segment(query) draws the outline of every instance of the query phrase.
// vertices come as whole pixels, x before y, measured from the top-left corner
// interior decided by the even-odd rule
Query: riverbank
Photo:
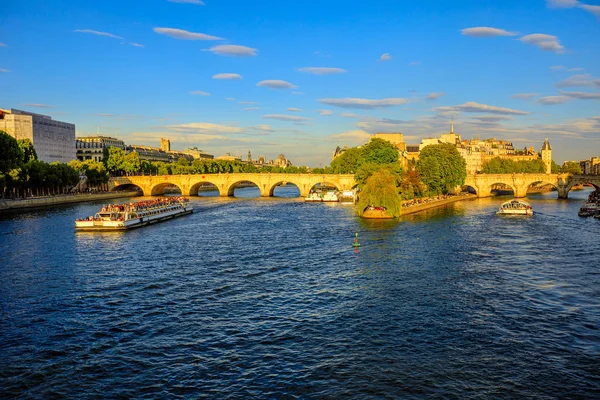
[[[119,192],[98,193],[88,194],[84,194],[62,195],[12,200],[0,200],[0,212],[11,210],[18,210],[34,208],[39,208],[92,201],[113,199],[127,197],[140,196],[139,192],[133,191],[123,191]]]
[[[405,207],[403,206],[401,210],[401,215],[407,215],[446,205],[452,203],[465,200],[472,200],[477,198],[477,196],[473,194],[469,194],[463,195],[462,194],[442,199],[437,199],[426,202],[420,204],[416,204]]]

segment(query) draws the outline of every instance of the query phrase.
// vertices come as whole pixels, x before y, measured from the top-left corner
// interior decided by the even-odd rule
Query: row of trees
[[[110,147],[105,150],[103,162],[109,173],[115,176],[143,174],[148,175],[200,174],[225,173],[310,173],[309,168],[302,166],[298,167],[292,166],[284,168],[273,166],[264,166],[260,169],[252,164],[247,164],[237,161],[196,159],[191,162],[183,157],[179,158],[176,163],[152,162],[145,160],[140,160],[138,153],[135,152],[127,153],[122,149],[114,147]]]
[[[45,195],[65,193],[79,183],[79,172],[66,164],[58,163],[48,163],[38,160],[37,154],[32,143],[29,139],[17,140],[4,131],[0,131],[0,197],[24,197],[34,195]]]
[[[483,164],[482,173],[491,174],[518,173],[546,173],[546,167],[543,161],[539,159],[533,160],[523,160],[517,161],[496,157]],[[551,168],[551,173],[562,173],[581,174],[582,170],[579,163],[570,161],[566,162],[562,167],[552,161]]]

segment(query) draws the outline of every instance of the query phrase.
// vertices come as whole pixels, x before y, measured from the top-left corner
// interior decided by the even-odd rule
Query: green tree
[[[7,174],[12,170],[21,167],[24,156],[17,140],[4,131],[0,130],[0,173]]]
[[[561,167],[553,160],[552,159],[551,166],[551,172],[552,174],[556,174],[561,173]]]
[[[97,188],[102,185],[108,183],[110,176],[103,163],[92,160],[86,160],[83,164],[84,172],[87,179],[88,186],[92,187]]]
[[[428,188],[431,194],[446,194],[454,188],[463,184],[466,178],[466,163],[463,157],[459,153],[455,146],[444,142],[443,144],[431,145],[425,147],[420,153],[416,168],[423,182]]]
[[[38,158],[36,151],[30,139],[19,139],[18,142],[19,147],[23,153],[23,161],[22,159],[23,164],[25,164],[32,160],[37,160]]]
[[[401,200],[398,194],[396,185],[397,183],[397,177],[389,169],[383,168],[372,174],[366,181],[360,193],[357,212],[361,215],[367,207],[372,206],[385,207],[388,213],[394,217],[399,217],[401,213]]]
[[[576,174],[574,175],[582,174],[583,172],[580,164],[576,162],[570,161],[566,161],[562,167],[562,172],[565,173]]]
[[[136,152],[131,152],[126,154],[120,169],[124,170],[127,175],[130,175],[137,172],[141,169],[141,163],[139,158],[139,154]]]
[[[380,138],[372,138],[368,143],[360,148],[360,155],[358,164],[359,168],[363,164],[392,164],[398,162],[399,156],[399,150],[390,142]]]
[[[125,160],[126,154],[124,150],[116,147],[108,147],[108,156],[105,160],[106,169],[112,174],[121,174],[124,170]]]
[[[352,174],[357,171],[358,167],[359,160],[361,156],[361,150],[358,148],[350,148],[345,151],[339,156],[333,160],[330,165],[331,169],[331,173],[342,174]]]

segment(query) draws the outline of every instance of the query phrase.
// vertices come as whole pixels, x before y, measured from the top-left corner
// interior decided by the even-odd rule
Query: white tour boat
[[[324,202],[339,202],[339,199],[335,191],[328,191],[323,195],[322,200]]]
[[[497,212],[498,215],[524,215],[528,216],[533,215],[533,210],[530,204],[524,201],[517,199],[512,199],[512,200],[502,203]]]
[[[305,202],[322,202],[323,200],[320,193],[316,192],[312,192],[307,196],[304,198]]]
[[[75,223],[75,229],[79,231],[103,231],[126,230],[146,225],[155,223],[183,215],[189,214],[193,212],[193,208],[188,199],[181,197],[163,197],[163,198],[119,204],[113,204],[104,206],[100,211],[93,216],[82,219],[78,219]]]
[[[355,190],[351,190],[349,191],[342,191],[339,196],[339,201],[342,203],[354,204],[356,201],[356,192]]]

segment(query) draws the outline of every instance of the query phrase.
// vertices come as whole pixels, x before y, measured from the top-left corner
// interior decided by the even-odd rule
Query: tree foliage
[[[583,173],[581,166],[579,163],[571,161],[566,161],[568,162],[565,162],[561,169],[563,173],[569,173],[577,175]]]
[[[371,206],[380,207],[385,207],[388,213],[394,217],[399,217],[401,213],[401,200],[397,191],[397,177],[389,168],[383,168],[373,173],[366,181],[364,186],[360,192],[358,207],[358,213],[361,215],[367,207]]]
[[[8,174],[12,170],[20,167],[23,162],[23,153],[16,139],[4,131],[0,131],[0,174]]]
[[[488,174],[526,173],[546,173],[546,165],[541,159],[531,160],[523,160],[515,161],[507,158],[495,157],[483,164],[482,172]]]
[[[466,163],[463,157],[459,153],[455,146],[447,143],[425,146],[421,152],[416,166],[416,170],[419,174],[423,183],[428,187],[430,194],[446,194],[454,188],[463,184],[466,178]]]
[[[38,158],[37,154],[33,145],[33,144],[30,139],[21,139],[17,141],[19,146],[19,147],[23,153],[23,164],[27,163],[32,160],[37,160]]]

